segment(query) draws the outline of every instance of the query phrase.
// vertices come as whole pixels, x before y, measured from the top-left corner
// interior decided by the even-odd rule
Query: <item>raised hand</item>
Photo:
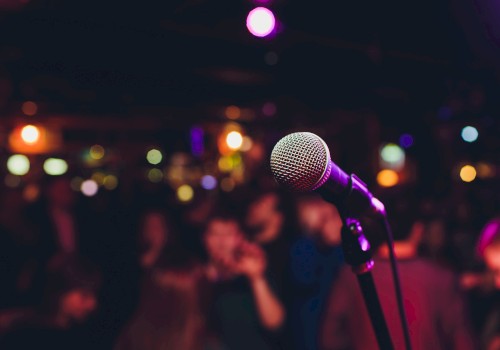
[[[249,278],[250,280],[254,280],[263,277],[267,266],[267,262],[266,258],[265,253],[259,245],[245,241],[241,243],[241,244],[238,250],[238,254],[234,263],[234,268],[236,272],[243,274]]]

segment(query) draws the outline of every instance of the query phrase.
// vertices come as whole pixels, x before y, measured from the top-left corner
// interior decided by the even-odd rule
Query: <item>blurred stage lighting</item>
[[[152,149],[147,152],[147,156],[146,157],[148,162],[153,165],[157,165],[158,164],[162,161],[163,157],[162,152],[157,149]]]
[[[228,177],[223,179],[222,180],[220,184],[221,189],[226,192],[229,192],[233,190],[235,186],[235,181],[231,178]]]
[[[460,170],[460,178],[465,182],[471,182],[475,180],[477,173],[475,168],[471,165],[464,165]]]
[[[402,134],[399,140],[400,141],[400,145],[404,148],[409,148],[413,145],[414,141],[413,136],[409,134]]]
[[[222,156],[224,157],[220,157],[218,161],[218,167],[221,172],[230,172],[234,167],[234,163],[233,159],[229,156]]]
[[[27,125],[22,128],[21,133],[21,137],[24,142],[28,144],[33,144],[37,142],[39,140],[40,136],[40,132],[38,128],[36,126],[32,125]]]
[[[40,194],[40,187],[35,184],[28,184],[24,189],[22,194],[24,199],[28,202],[34,202],[39,198]]]
[[[103,158],[105,154],[105,149],[100,145],[96,145],[98,144],[91,146],[90,149],[89,154],[91,158],[95,160],[99,160]]]
[[[36,114],[38,109],[37,104],[31,101],[27,101],[23,103],[21,109],[24,114],[28,116],[32,116]]]
[[[106,175],[103,182],[103,186],[108,190],[114,190],[118,185],[118,178],[114,175]]]
[[[206,175],[202,177],[201,182],[201,186],[206,190],[213,190],[217,185],[217,181],[215,177],[211,175]]]
[[[94,180],[90,179],[88,180],[86,180],[81,183],[81,187],[80,189],[83,194],[88,197],[91,197],[97,194],[98,190],[98,185]]]
[[[243,143],[243,138],[240,132],[236,131],[231,131],[233,132],[228,133],[226,137],[226,142],[228,146],[231,150],[239,150],[241,147]]]
[[[14,175],[18,175],[20,176],[24,175],[28,173],[30,168],[30,163],[29,159],[25,155],[17,154],[9,157],[7,161],[7,168],[10,173]]]
[[[275,27],[276,21],[273,13],[268,9],[264,7],[258,7],[249,12],[246,23],[248,29],[251,34],[258,37],[263,37],[267,36],[272,33]]]
[[[158,183],[162,181],[163,179],[163,173],[160,169],[154,168],[149,170],[147,176],[149,180],[150,181],[154,183]]]
[[[202,127],[198,126],[193,126],[190,130],[191,152],[193,156],[199,157],[203,155],[204,151],[204,131]]]
[[[68,169],[68,165],[66,161],[62,159],[54,158],[49,158],[44,162],[43,167],[44,171],[49,175],[58,176],[58,175],[62,175],[66,173]]]
[[[476,141],[479,135],[479,134],[476,128],[471,126],[467,126],[462,129],[461,136],[464,141],[471,143]]]
[[[232,105],[225,108],[225,115],[228,119],[235,120],[240,118],[241,116],[241,110],[239,107]]]
[[[186,184],[181,186],[177,189],[177,198],[182,202],[188,202],[193,199],[194,192],[191,186]]]
[[[398,184],[399,180],[399,176],[397,172],[393,170],[389,169],[385,169],[380,171],[377,175],[377,181],[380,186],[385,187],[392,187]]]
[[[92,173],[91,179],[95,181],[98,185],[102,185],[104,184],[105,174],[99,171]]]
[[[381,165],[382,168],[387,168],[395,170],[399,170],[403,168],[405,164],[405,153],[403,149],[399,146],[393,143],[388,143],[382,147],[380,151]]]

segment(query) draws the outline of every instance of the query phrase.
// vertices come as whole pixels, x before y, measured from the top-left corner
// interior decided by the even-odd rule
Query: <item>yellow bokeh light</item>
[[[98,144],[91,146],[90,149],[89,154],[91,158],[95,160],[99,160],[103,158],[105,154],[105,149],[100,145],[96,145]]]
[[[105,174],[101,172],[96,172],[92,174],[91,179],[97,183],[98,185],[102,185],[104,184]]]
[[[460,170],[460,178],[465,182],[471,182],[475,180],[477,173],[475,168],[471,165],[464,165]]]
[[[28,144],[32,144],[35,143],[39,140],[40,136],[40,132],[38,128],[36,126],[32,125],[27,125],[22,128],[21,133],[21,137],[24,142]]]
[[[163,173],[160,169],[154,168],[149,170],[147,176],[149,180],[150,181],[154,183],[158,183],[162,181],[163,179]]]
[[[377,181],[380,186],[385,187],[391,187],[396,185],[399,181],[399,176],[397,172],[393,170],[387,169],[385,169],[380,171],[377,175]]]
[[[181,186],[177,189],[177,198],[182,202],[187,202],[191,200],[192,200],[194,193],[193,188],[189,185],[186,184]]]
[[[116,176],[112,175],[106,175],[103,182],[104,187],[108,190],[112,190],[116,188],[118,185],[118,179]]]
[[[37,104],[32,101],[27,101],[23,103],[21,109],[24,114],[30,116],[32,116],[36,114],[38,109]]]
[[[231,171],[234,167],[234,163],[233,159],[229,156],[222,156],[224,157],[220,157],[218,163],[219,170],[222,172],[227,172]]]
[[[147,160],[149,163],[154,165],[159,164],[162,160],[163,156],[161,152],[157,149],[152,149],[147,152],[147,157],[146,155]]]
[[[240,132],[236,131],[232,131],[227,134],[226,138],[226,142],[228,146],[231,150],[236,150],[240,149],[243,143],[243,138]]]

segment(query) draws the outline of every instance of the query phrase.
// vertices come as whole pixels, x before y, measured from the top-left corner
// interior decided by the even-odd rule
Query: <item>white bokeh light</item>
[[[9,157],[7,161],[7,168],[11,174],[20,176],[24,175],[28,173],[30,168],[30,163],[29,159],[25,155],[17,154]]]
[[[89,179],[82,182],[80,190],[86,196],[90,197],[96,195],[98,191],[98,184],[93,180]]]
[[[276,21],[273,13],[268,9],[264,7],[258,7],[249,12],[246,23],[247,27],[251,34],[258,37],[263,37],[267,36],[272,33],[275,27]]]

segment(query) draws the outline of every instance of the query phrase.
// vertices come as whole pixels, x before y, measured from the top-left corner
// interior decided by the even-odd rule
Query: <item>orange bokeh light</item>
[[[385,169],[380,171],[377,175],[377,181],[380,186],[385,187],[392,187],[396,185],[399,181],[399,176],[397,172],[393,170],[389,169]]]

